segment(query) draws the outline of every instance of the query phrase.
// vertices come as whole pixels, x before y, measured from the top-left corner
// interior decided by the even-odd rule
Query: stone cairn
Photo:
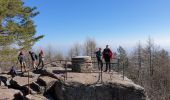
[[[75,72],[92,72],[92,61],[90,56],[75,56],[77,57],[73,57],[72,60],[72,71]]]

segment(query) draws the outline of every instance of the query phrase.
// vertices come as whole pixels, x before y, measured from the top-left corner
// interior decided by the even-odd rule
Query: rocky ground
[[[77,73],[71,72],[71,69],[67,69],[68,71],[69,72],[65,73],[65,68],[60,64],[54,63],[51,65],[49,65],[44,69],[35,70],[24,73],[19,75],[15,77],[11,80],[11,76],[6,73],[4,73],[0,75],[1,83],[2,83],[0,87],[0,100],[13,100],[11,99],[18,100],[71,100],[147,100],[147,98],[146,94],[144,90],[141,86],[134,84],[131,80],[126,77],[125,77],[123,81],[123,76],[114,71],[105,73],[102,74],[102,81],[101,78],[101,74],[97,72],[89,73]]]

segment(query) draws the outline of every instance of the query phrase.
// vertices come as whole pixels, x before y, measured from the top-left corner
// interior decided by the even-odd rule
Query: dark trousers
[[[42,69],[44,66],[44,61],[40,59],[39,61],[38,68],[42,63]]]
[[[101,59],[102,58],[97,58],[98,64],[98,69],[102,71],[103,69],[103,63]]]
[[[110,57],[106,57],[105,60],[106,66],[106,70],[104,71],[107,71],[108,70],[108,66],[109,67],[109,71],[111,71],[111,66],[110,61]]]

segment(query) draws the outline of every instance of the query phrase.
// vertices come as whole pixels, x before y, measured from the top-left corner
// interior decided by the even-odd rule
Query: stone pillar
[[[72,59],[72,71],[75,72],[92,72],[92,61],[90,56],[78,56],[73,58]]]

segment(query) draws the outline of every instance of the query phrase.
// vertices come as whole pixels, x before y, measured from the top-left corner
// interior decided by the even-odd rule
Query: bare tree
[[[63,60],[64,58],[63,54],[61,53],[63,52],[57,51],[56,52],[54,55],[54,59],[57,60]]]
[[[68,52],[69,59],[71,56],[71,58],[75,56],[80,56],[82,51],[82,48],[80,44],[79,43],[75,43],[70,49]]]
[[[84,55],[91,56],[92,57],[94,53],[95,49],[96,51],[96,46],[97,44],[94,38],[90,38],[88,37],[85,42],[84,45],[84,52],[83,50],[84,54]]]
[[[48,61],[52,62],[53,58],[53,51],[54,53],[52,46],[50,45],[48,45],[48,49],[46,51],[46,60],[44,61]]]
[[[74,56],[74,49],[72,48],[70,48],[68,52],[68,57],[71,61],[71,58],[75,57]]]
[[[169,100],[170,89],[168,87],[170,84],[170,77],[169,79],[170,73],[170,67],[169,69],[170,61],[169,54],[166,50],[162,49],[160,49],[160,47],[154,44],[153,40],[150,37],[148,40],[145,48],[138,44],[136,49],[133,52],[133,53],[130,58],[130,65],[127,71],[128,74],[127,75],[137,83],[141,85],[145,88],[148,95],[151,100]]]

